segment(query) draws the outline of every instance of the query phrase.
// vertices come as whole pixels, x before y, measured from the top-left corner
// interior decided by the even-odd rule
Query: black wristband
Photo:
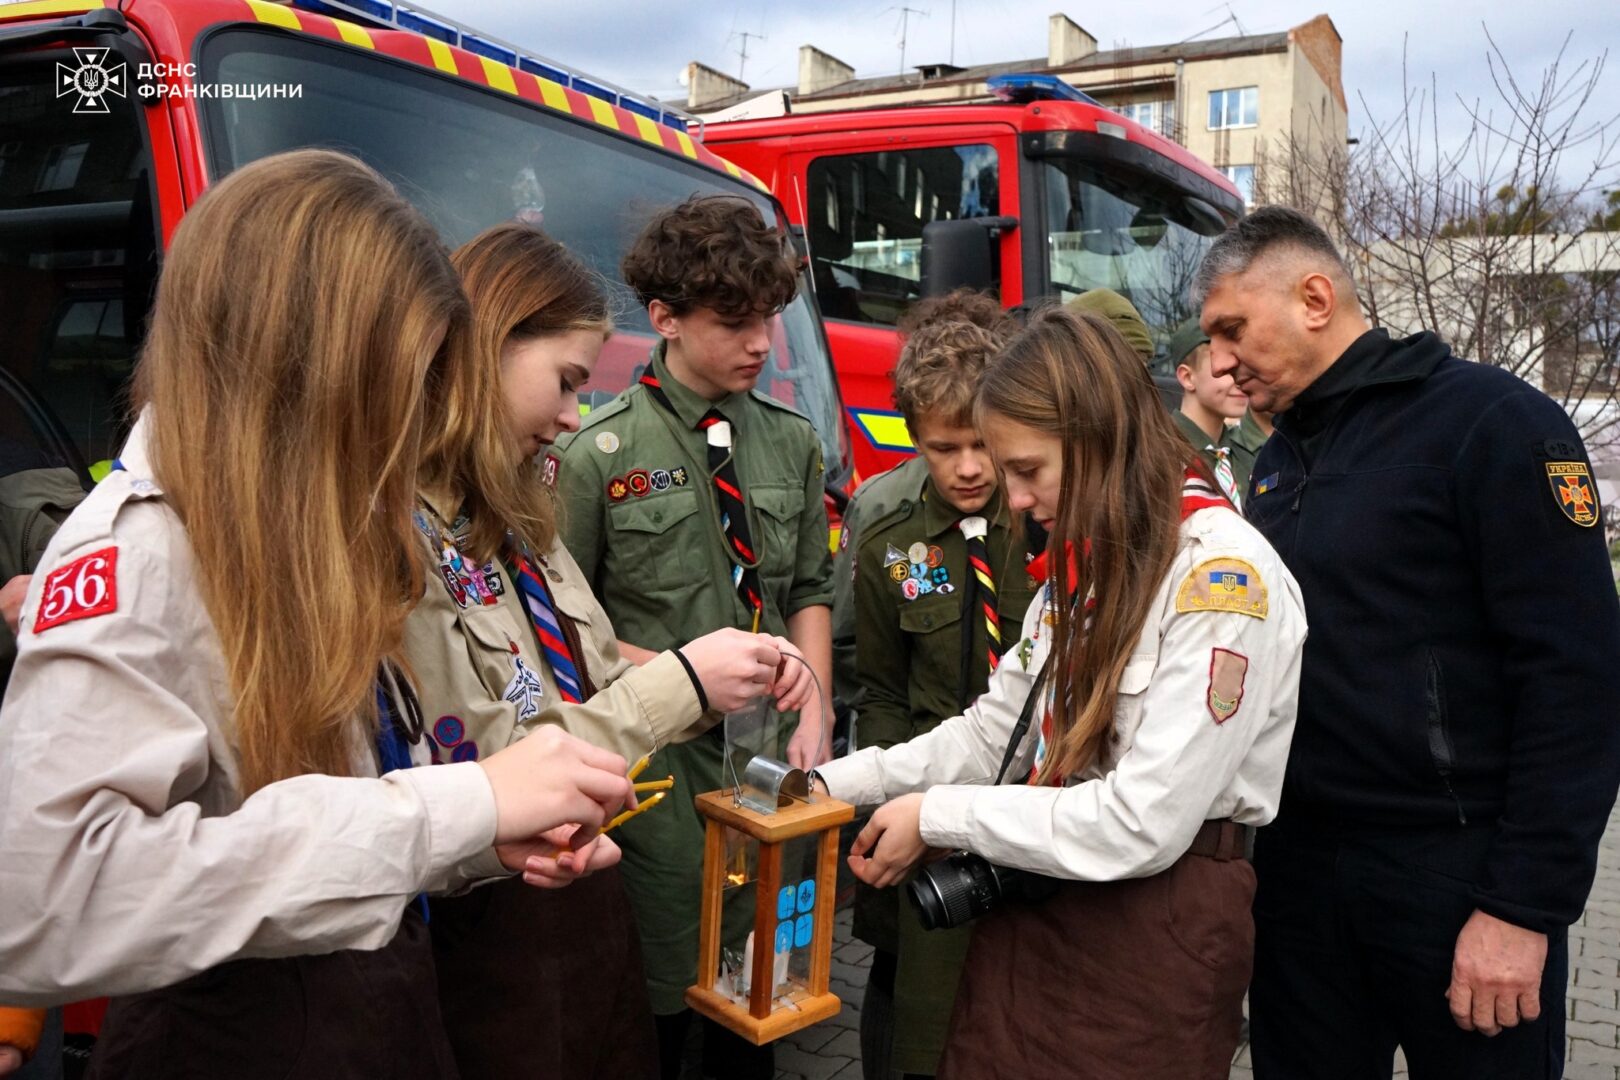
[[[701,712],[709,712],[709,703],[703,685],[690,662],[678,648],[673,651],[689,678],[695,691],[700,707]]]

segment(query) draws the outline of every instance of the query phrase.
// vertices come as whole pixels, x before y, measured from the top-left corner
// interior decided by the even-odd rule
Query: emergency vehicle
[[[586,410],[628,386],[645,361],[654,334],[617,270],[625,249],[653,211],[696,193],[726,193],[752,201],[767,219],[786,223],[780,206],[762,183],[703,147],[697,119],[420,8],[378,0],[281,4],[250,0],[33,0],[0,5],[0,402],[0,472],[42,460],[70,466],[90,480],[117,454],[127,422],[126,384],[138,352],[164,247],[181,217],[212,180],[264,155],[306,146],[354,152],[396,183],[454,246],[497,222],[516,218],[541,225],[612,283],[617,329],[581,402]],[[847,439],[824,334],[808,283],[774,325],[775,347],[760,389],[808,415],[822,439],[831,489],[849,482]]]
[[[997,103],[874,108],[709,123],[705,144],[766,180],[807,235],[812,271],[850,421],[857,476],[869,476],[915,453],[902,419],[892,406],[890,373],[900,348],[895,324],[913,300],[964,285],[993,290],[1009,308],[1107,286],[1131,299],[1155,334],[1162,354],[1167,337],[1192,316],[1185,287],[1213,237],[1244,212],[1242,197],[1227,178],[1174,142],[1106,108],[1052,75],[1001,75],[988,81]]]

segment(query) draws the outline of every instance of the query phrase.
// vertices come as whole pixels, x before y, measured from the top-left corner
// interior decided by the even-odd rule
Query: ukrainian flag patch
[[[1279,473],[1273,473],[1260,480],[1255,484],[1255,495],[1264,494],[1276,487],[1279,479]]]
[[[1245,560],[1233,558],[1215,558],[1198,563],[1182,582],[1177,591],[1176,608],[1177,612],[1228,611],[1247,615],[1264,620],[1269,610],[1267,588],[1256,568]]]

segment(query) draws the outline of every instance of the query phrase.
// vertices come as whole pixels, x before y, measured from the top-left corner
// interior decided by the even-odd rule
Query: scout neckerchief
[[[981,609],[987,632],[989,672],[994,673],[1004,650],[997,606],[997,594],[986,543],[989,522],[980,514],[962,518],[957,524],[965,539],[971,576],[977,583],[977,600]]]
[[[1205,474],[1190,466],[1184,476],[1180,517],[1183,522],[1197,511],[1214,507],[1234,508],[1234,504],[1213,487]],[[1029,782],[1034,783],[1043,763],[1053,736],[1052,693],[1048,693],[1035,753],[1035,759],[1029,774]],[[1047,582],[1049,591],[1053,579],[1047,574],[1047,559],[1050,549],[1030,563],[1028,570],[1032,577]],[[1087,595],[1084,607],[1085,613],[1081,633],[1088,633],[1094,621],[1096,602],[1094,595]],[[1069,581],[1072,588],[1078,576],[1071,545],[1069,549]],[[1042,626],[1055,627],[1055,619],[1049,623],[1050,612],[1042,612]],[[1053,777],[1049,782],[1054,786],[1062,786],[1065,778]],[[1042,631],[1037,626],[1036,636]]]
[[[1229,459],[1230,455],[1230,447],[1211,444],[1205,447],[1214,462],[1213,472],[1222,494],[1236,507],[1240,504],[1234,472]]]
[[[732,574],[732,583],[757,628],[764,608],[757,568],[760,561],[756,555],[749,527],[746,504],[737,474],[734,455],[731,451],[731,425],[718,409],[711,407],[696,424],[696,430],[706,432],[708,447],[707,465],[715,485],[720,507],[722,531],[735,556]],[[679,415],[650,368],[639,379],[656,402],[673,415]]]
[[[584,698],[581,680],[572,649],[560,623],[549,587],[534,569],[524,552],[510,546],[505,559],[509,575],[516,585],[529,615],[542,652],[552,671],[560,697],[566,703],[580,703]]]
[[[376,743],[379,777],[396,770],[412,768],[411,746],[421,741],[424,728],[419,704],[413,691],[392,664],[384,663],[379,669],[374,689],[378,720]],[[430,918],[426,893],[419,893],[412,901],[419,906],[424,922]]]

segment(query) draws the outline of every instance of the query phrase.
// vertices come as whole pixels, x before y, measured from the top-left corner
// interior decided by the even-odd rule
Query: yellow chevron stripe
[[[436,68],[442,71],[455,75],[459,74],[451,48],[445,43],[433,38],[424,38]]]
[[[593,118],[598,124],[616,130],[621,130],[617,117],[611,104],[599,98],[586,94]]]
[[[516,96],[517,89],[513,76],[513,69],[495,60],[481,56],[480,59],[487,82],[493,88],[499,89]]]
[[[259,22],[295,30],[302,30],[302,25],[296,13],[291,8],[261,0],[247,0],[247,4]]]
[[[677,130],[675,131],[677,142],[683,154],[689,158],[697,159],[698,155],[694,142],[686,132]]]
[[[572,108],[562,85],[537,75],[533,76],[538,84],[543,103],[549,107],[567,114],[572,114]]]
[[[369,49],[375,49],[374,43],[368,31],[359,26],[334,17],[333,21],[343,41],[350,44]]]
[[[47,15],[81,13],[107,6],[102,0],[35,0],[35,2],[0,4],[0,16],[6,19],[25,18]]]
[[[661,146],[662,142],[659,132],[659,126],[652,120],[639,114],[633,114],[639,134],[644,140],[656,146]]]

